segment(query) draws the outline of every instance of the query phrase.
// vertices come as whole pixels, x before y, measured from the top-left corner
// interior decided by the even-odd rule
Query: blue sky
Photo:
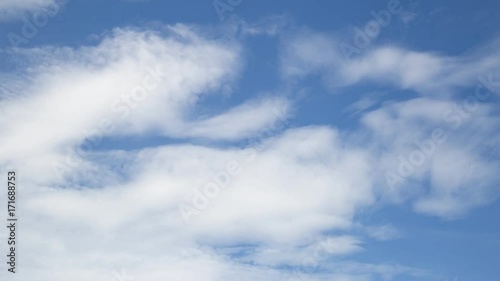
[[[499,176],[500,11],[499,1],[420,1],[416,0],[346,1],[250,1],[246,0],[190,1],[4,0],[0,6],[0,170],[16,169],[20,175],[20,240],[18,273],[10,274],[5,263],[0,263],[1,280],[116,280],[120,281],[191,280],[223,281],[227,280],[440,281],[496,281],[500,275]],[[0,241],[8,237],[2,231]]]

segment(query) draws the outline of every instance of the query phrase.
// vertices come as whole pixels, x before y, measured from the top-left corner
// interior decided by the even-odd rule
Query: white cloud
[[[327,260],[338,257],[359,252],[364,250],[361,245],[363,241],[351,236],[337,236],[335,237],[324,237],[318,238],[316,242],[302,247],[291,247],[288,245],[282,245],[271,247],[268,246],[255,249],[250,249],[248,253],[241,259],[247,262],[249,261],[255,264],[273,266],[284,265],[302,267],[311,266],[314,262],[319,267],[322,262],[324,267],[328,264]]]
[[[500,164],[497,157],[489,158],[500,137],[498,133],[498,118],[492,111],[492,107],[487,104],[478,105],[474,111],[465,110],[462,104],[450,101],[438,101],[426,98],[422,98],[391,104],[364,115],[362,120],[371,131],[376,151],[380,151],[378,163],[379,175],[386,175],[388,171],[400,176],[405,165],[412,169],[408,176],[403,172],[402,180],[391,187],[386,178],[380,180],[387,198],[400,200],[416,198],[415,209],[420,212],[447,218],[455,218],[463,215],[473,208],[490,203],[498,197],[498,176],[495,172]],[[433,133],[437,130],[444,133],[442,141],[436,143]],[[422,162],[416,154],[424,155]],[[456,106],[464,111],[459,114]],[[424,187],[429,182],[429,191]],[[464,118],[460,114],[466,114]]]
[[[339,45],[340,40],[332,36],[311,31],[307,31],[291,38],[284,46],[282,61],[282,71],[285,77],[292,81],[308,75],[318,75],[322,77],[326,86],[336,92],[340,92],[343,87],[366,81],[389,84],[401,89],[414,90],[421,94],[429,96],[442,97],[452,94],[457,87],[465,87],[475,83],[478,75],[485,75],[493,71],[500,66],[499,51],[500,40],[494,40],[483,47],[474,49],[461,56],[447,56],[432,52],[412,51],[396,46],[377,46],[369,50],[361,50],[356,58],[346,58]]]
[[[283,122],[287,119],[290,106],[290,101],[283,98],[275,98],[269,97],[262,99],[251,101],[231,109],[228,111],[219,115],[187,125],[188,128],[178,134],[180,135],[190,137],[212,138],[235,139],[240,139],[242,136],[247,137],[258,134],[262,129],[272,127],[273,123]]]
[[[363,152],[339,147],[343,143],[334,130],[326,127],[313,127],[288,131],[283,135],[268,140],[266,147],[255,159],[249,158],[251,151],[240,153],[235,149],[218,149],[186,145],[158,147],[134,152],[103,152],[95,155],[94,160],[99,160],[101,173],[115,174],[116,184],[97,186],[88,185],[80,189],[62,189],[51,187],[33,186],[24,190],[23,203],[25,228],[18,239],[25,241],[25,269],[18,276],[37,276],[41,280],[49,280],[47,273],[59,268],[57,275],[50,275],[51,280],[65,280],[84,269],[80,279],[109,280],[111,269],[125,267],[133,275],[145,280],[162,280],[166,278],[182,278],[186,280],[230,280],[236,273],[246,280],[273,280],[283,272],[268,267],[281,263],[297,263],[310,254],[316,244],[315,239],[325,230],[349,228],[356,209],[373,201],[368,173],[369,163]],[[186,227],[177,206],[191,200],[194,188],[201,187],[210,180],[212,172],[221,171],[229,159],[236,159],[242,166],[241,174],[231,179],[230,184]],[[233,246],[244,243],[254,243],[256,250],[245,258],[258,262],[262,266],[250,266],[222,254],[211,253],[214,248]],[[342,256],[359,250],[359,240],[345,237],[334,240],[331,256]],[[76,182],[90,182],[87,178],[97,176],[83,169]],[[184,249],[202,247],[194,255],[182,256]],[[282,249],[287,255],[272,255],[273,249]],[[122,171],[130,175],[120,184]],[[28,180],[36,175],[23,173]],[[126,167],[116,167],[113,163],[121,163]],[[36,262],[42,256],[44,262]]]
[[[284,46],[282,61],[282,73],[293,85],[299,79],[312,75],[321,77],[326,87],[333,92],[342,93],[346,87],[364,82],[376,83],[392,87],[394,91],[411,90],[427,98],[415,98],[401,102],[388,102],[362,116],[361,121],[369,130],[368,142],[373,147],[369,148],[378,157],[376,174],[383,175],[388,171],[396,172],[402,161],[399,157],[406,159],[419,153],[415,140],[422,142],[430,138],[434,129],[444,129],[448,138],[428,157],[395,187],[382,178],[378,190],[384,194],[382,201],[403,202],[414,200],[415,211],[447,218],[456,218],[465,214],[474,207],[490,203],[497,198],[498,189],[495,183],[499,180],[494,171],[498,166],[498,159],[488,159],[488,152],[494,149],[498,140],[498,119],[492,110],[495,95],[499,90],[499,84],[493,75],[500,66],[498,39],[459,56],[448,56],[432,52],[414,51],[394,46],[378,46],[359,54],[358,58],[346,59],[339,48],[339,40],[329,35],[308,31],[291,38]],[[372,105],[373,101],[363,99],[352,106],[360,108]],[[359,130],[354,136],[366,136],[367,131]],[[466,99],[460,96],[468,89]],[[426,182],[430,182],[430,189],[426,190]]]

